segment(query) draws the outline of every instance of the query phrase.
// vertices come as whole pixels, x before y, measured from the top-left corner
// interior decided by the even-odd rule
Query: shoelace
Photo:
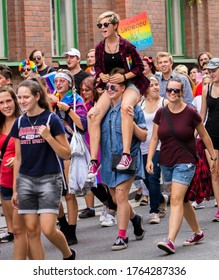
[[[123,165],[127,164],[128,159],[126,155],[123,155],[121,160],[120,163],[121,164],[125,164]]]
[[[124,238],[118,237],[116,241],[116,244],[120,244],[121,243],[125,244],[124,240],[122,239]]]

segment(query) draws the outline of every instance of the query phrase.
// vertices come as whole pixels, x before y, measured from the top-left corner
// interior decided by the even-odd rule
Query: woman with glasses
[[[134,233],[136,240],[142,240],[144,237],[144,230],[142,226],[143,222],[143,217],[137,214],[129,202],[128,198],[130,189],[134,180],[135,176],[142,178],[144,177],[143,163],[140,148],[141,141],[145,141],[147,136],[146,125],[143,112],[139,106],[129,107],[129,114],[132,115],[133,119],[132,123],[133,129],[131,145],[131,156],[136,159],[136,167],[133,173],[121,173],[116,170],[112,170],[112,162],[113,158],[112,154],[120,154],[123,149],[121,129],[121,107],[122,99],[126,86],[126,81],[121,82],[108,82],[106,85],[106,92],[108,95],[111,103],[111,107],[106,114],[101,124],[101,162],[102,166],[101,171],[102,182],[108,186],[114,202],[117,206],[117,210],[118,230],[116,242],[112,245],[111,250],[116,251],[126,249],[128,246],[127,230],[129,221],[131,221],[134,228]],[[110,75],[119,74],[124,74],[126,70],[119,68],[114,68],[110,74]]]
[[[20,75],[24,78],[22,79],[27,79],[29,75],[31,75],[33,73],[38,73],[37,67],[35,63],[33,61],[29,60],[23,60],[19,65],[18,69],[20,73]]]
[[[130,154],[130,148],[133,131],[133,117],[128,114],[128,110],[129,106],[135,106],[141,99],[141,95],[145,92],[148,87],[149,83],[148,79],[143,74],[144,68],[141,58],[134,45],[120,36],[118,33],[119,22],[120,20],[119,15],[111,11],[107,11],[99,16],[97,20],[97,26],[100,30],[104,39],[96,46],[95,55],[95,69],[97,77],[100,77],[103,86],[110,82],[111,83],[129,82],[123,96],[121,111],[122,117],[122,133],[123,149],[120,161],[117,166],[117,170],[127,170],[132,162],[132,158]],[[97,159],[98,152],[98,148],[100,141],[100,123],[110,106],[110,100],[107,92],[104,92],[98,101],[96,107],[98,114],[92,115],[89,119],[89,129],[91,145],[91,161],[89,167],[88,178],[92,178],[97,174],[100,164]],[[118,73],[111,76],[109,74],[113,68],[118,67],[125,69],[125,73],[123,74]]]
[[[149,146],[146,169],[149,174],[153,174],[154,170],[154,165],[152,160],[154,156],[159,140],[161,141],[161,145],[159,157],[159,163],[163,176],[165,185],[169,186],[171,193],[171,198],[169,224],[168,237],[157,244],[158,248],[170,254],[175,253],[175,241],[184,217],[193,231],[193,235],[182,244],[185,246],[190,246],[200,243],[204,238],[204,234],[201,229],[197,220],[195,212],[190,202],[185,202],[184,200],[186,193],[195,173],[196,161],[194,157],[181,143],[182,142],[189,146],[196,154],[196,143],[194,135],[195,130],[197,130],[205,145],[211,157],[210,168],[213,175],[216,170],[216,155],[210,137],[205,129],[201,118],[198,112],[192,107],[187,105],[183,100],[184,84],[180,78],[174,77],[169,80],[167,84],[166,93],[169,102],[166,107],[158,109],[155,115],[152,135]],[[175,132],[168,126],[171,121]]]

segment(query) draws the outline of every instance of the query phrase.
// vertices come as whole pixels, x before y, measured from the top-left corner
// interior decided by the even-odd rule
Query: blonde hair
[[[158,62],[158,59],[161,58],[165,57],[169,57],[171,63],[173,63],[173,58],[171,54],[167,52],[158,52],[156,56],[156,62]]]
[[[113,24],[113,25],[118,24],[119,24],[120,20],[120,19],[119,15],[112,11],[108,11],[103,13],[98,17],[97,22],[98,24],[102,19],[107,18],[109,18],[109,22]]]
[[[188,75],[188,69],[185,65],[181,64],[180,64],[176,66],[174,70],[176,72],[180,74],[184,74]]]

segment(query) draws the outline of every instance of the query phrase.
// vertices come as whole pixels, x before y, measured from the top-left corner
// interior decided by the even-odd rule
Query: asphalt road
[[[96,217],[91,218],[78,221],[77,232],[79,243],[73,246],[78,252],[77,260],[219,260],[219,235],[218,233],[219,223],[211,221],[216,210],[214,206],[214,200],[205,203],[206,207],[196,211],[201,227],[205,234],[205,240],[200,244],[194,246],[186,247],[182,246],[182,244],[191,234],[190,229],[184,220],[176,241],[176,253],[172,255],[168,255],[157,248],[156,244],[167,236],[169,209],[166,217],[162,219],[160,224],[156,225],[149,225],[147,217],[148,216],[149,206],[140,206],[132,200],[132,203],[137,213],[143,215],[144,219],[144,227],[146,231],[144,239],[141,241],[136,241],[133,232],[133,228],[130,222],[128,232],[129,240],[128,249],[116,252],[111,250],[111,245],[115,242],[117,235],[117,226],[106,228],[101,227],[99,223],[99,215],[102,207],[96,208]],[[43,237],[47,260],[61,260],[62,258],[60,252]],[[12,260],[13,243],[9,243],[5,244],[0,244],[0,260]]]

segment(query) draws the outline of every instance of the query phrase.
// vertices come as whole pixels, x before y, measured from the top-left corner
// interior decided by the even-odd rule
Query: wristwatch
[[[212,157],[210,158],[212,161],[216,161],[217,159],[217,157],[213,158]]]

